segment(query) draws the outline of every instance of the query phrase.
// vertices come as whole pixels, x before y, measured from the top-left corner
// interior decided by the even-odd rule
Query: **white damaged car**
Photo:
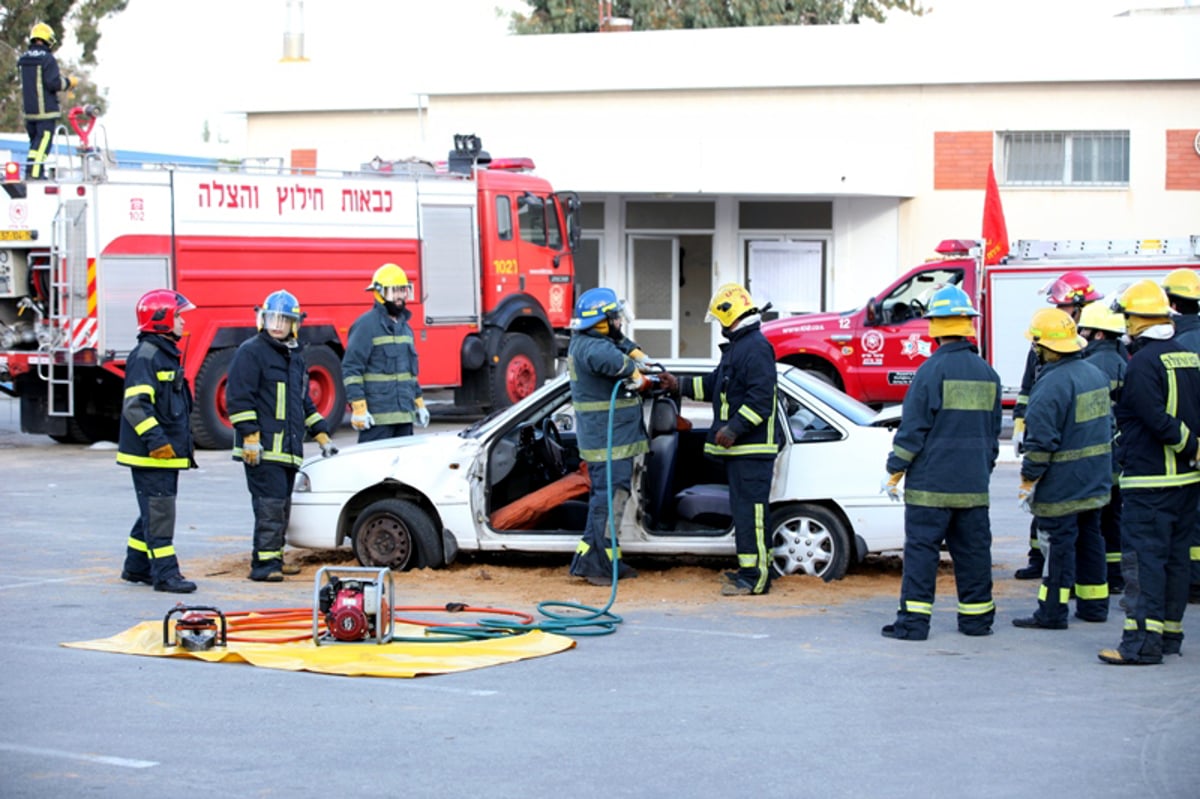
[[[573,552],[586,522],[587,494],[581,479],[572,403],[566,375],[556,377],[526,399],[462,430],[393,439],[345,448],[336,457],[306,460],[296,480],[287,539],[292,546],[310,548],[352,547],[362,565],[398,569],[444,566],[461,551]],[[778,364],[778,398],[786,435],[775,467],[769,523],[776,567],[781,574],[803,573],[835,580],[864,555],[903,547],[903,506],[880,493],[879,482],[899,417],[899,407],[878,413],[797,368]],[[654,395],[643,402],[651,452],[636,460],[632,495],[620,525],[618,542],[624,554],[732,556],[735,550],[723,464],[702,454],[712,415],[709,403]],[[712,370],[713,362],[679,361],[664,364],[680,380]],[[552,498],[531,508],[528,496],[538,491]]]

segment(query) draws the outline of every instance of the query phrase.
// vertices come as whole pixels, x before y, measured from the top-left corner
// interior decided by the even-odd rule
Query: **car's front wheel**
[[[359,563],[366,567],[384,567],[401,571],[413,568],[442,566],[435,525],[429,515],[417,505],[407,500],[387,499],[370,504],[356,519],[352,532],[353,549]]]
[[[777,571],[785,575],[799,573],[820,577],[826,581],[841,579],[845,574],[851,559],[851,538],[845,524],[836,514],[821,506],[798,503],[781,507],[772,512],[770,522],[774,565]]]

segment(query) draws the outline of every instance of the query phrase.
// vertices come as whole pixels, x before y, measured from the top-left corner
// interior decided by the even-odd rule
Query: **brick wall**
[[[1194,147],[1198,130],[1166,130],[1166,169],[1165,190],[1200,190],[1200,155]]]
[[[986,188],[987,168],[993,157],[993,133],[989,131],[968,131],[964,132],[934,132],[934,190],[974,189],[979,190]]]

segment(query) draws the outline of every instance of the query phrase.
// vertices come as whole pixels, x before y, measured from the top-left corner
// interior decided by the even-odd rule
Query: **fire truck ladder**
[[[60,205],[53,222],[53,233],[47,287],[48,311],[47,318],[51,335],[44,348],[49,358],[44,370],[39,366],[39,376],[47,382],[48,416],[74,417],[75,321],[86,317],[87,270],[85,216],[86,202],[81,200],[68,200]]]
[[[1018,240],[1014,254],[1021,259],[1039,259],[1128,256],[1168,256],[1194,258],[1200,256],[1200,236],[1193,235],[1187,238],[1119,240]]]

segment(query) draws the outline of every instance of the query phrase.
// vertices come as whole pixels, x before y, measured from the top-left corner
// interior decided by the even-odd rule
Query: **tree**
[[[510,18],[510,31],[520,34],[597,32],[600,28],[599,19],[601,5],[611,5],[611,17],[632,19],[634,30],[643,30],[858,23],[862,20],[885,21],[887,11],[894,10],[919,16],[925,13],[922,0],[613,0],[612,4],[585,0],[525,0],[532,10],[526,14],[513,12]]]
[[[62,96],[65,106],[94,104],[103,112],[107,106],[104,94],[90,79],[86,67],[97,65],[96,53],[100,38],[99,24],[104,18],[117,14],[126,8],[129,0],[7,0],[0,8],[0,131],[18,131],[24,129],[20,80],[16,65],[18,59],[28,46],[28,34],[34,24],[44,22],[52,27],[61,43],[68,30],[72,31],[80,49],[79,62],[65,60],[59,51],[55,51],[60,67],[65,73],[79,78],[78,87]]]

